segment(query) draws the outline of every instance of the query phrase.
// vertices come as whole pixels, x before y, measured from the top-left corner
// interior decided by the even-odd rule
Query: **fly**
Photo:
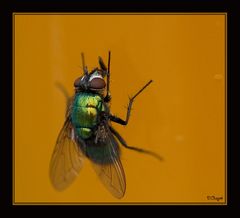
[[[103,184],[113,196],[120,199],[124,196],[126,189],[126,180],[124,170],[120,158],[120,150],[119,143],[126,148],[151,155],[161,160],[161,157],[154,152],[135,147],[129,146],[119,133],[111,126],[111,121],[123,125],[127,125],[129,121],[132,104],[136,97],[147,87],[152,83],[152,79],[136,93],[133,97],[129,98],[129,103],[125,120],[113,115],[110,111],[110,104],[111,99],[110,90],[110,60],[111,54],[109,50],[108,59],[108,66],[107,68],[100,56],[98,61],[101,68],[96,68],[89,72],[84,61],[84,56],[82,53],[82,61],[84,74],[75,80],[74,84],[75,90],[75,94],[68,102],[65,122],[58,136],[51,160],[50,165],[50,179],[54,187],[60,191],[68,187],[74,180],[83,166],[83,161],[84,157],[88,158],[91,162],[95,171]],[[106,83],[104,79],[106,77]]]

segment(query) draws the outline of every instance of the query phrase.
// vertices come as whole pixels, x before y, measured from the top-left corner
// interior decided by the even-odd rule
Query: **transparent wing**
[[[69,118],[67,118],[62,129],[59,134],[51,160],[50,165],[50,179],[54,187],[59,191],[64,189],[68,187],[74,180],[82,167],[83,163],[83,155],[80,150],[74,139],[74,132]]]
[[[92,162],[95,171],[99,177],[104,186],[110,191],[113,196],[117,198],[121,198],[124,196],[126,188],[126,182],[125,175],[120,159],[119,154],[119,150],[118,144],[116,140],[110,131],[108,127],[109,126],[105,126],[105,131],[106,137],[103,143],[96,146],[102,146],[103,157],[101,162],[95,163],[97,162]]]

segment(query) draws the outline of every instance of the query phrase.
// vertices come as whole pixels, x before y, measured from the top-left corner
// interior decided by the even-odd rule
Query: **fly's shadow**
[[[55,85],[60,91],[64,95],[66,104],[65,111],[66,109],[65,114],[65,116],[66,118],[69,111],[69,108],[71,104],[72,100],[72,98],[68,93],[66,89],[63,85],[63,84],[59,82],[55,82]]]

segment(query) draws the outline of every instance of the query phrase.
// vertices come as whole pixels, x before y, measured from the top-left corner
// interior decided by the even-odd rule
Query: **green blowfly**
[[[89,72],[84,62],[84,56],[82,53],[82,61],[84,74],[75,80],[74,84],[75,90],[75,95],[69,101],[66,113],[66,119],[57,139],[55,147],[50,164],[50,178],[53,185],[58,191],[63,190],[69,186],[74,180],[80,171],[83,165],[83,161],[84,157],[88,158],[91,162],[95,171],[106,188],[115,198],[123,198],[126,188],[126,182],[124,170],[120,160],[120,150],[119,143],[126,148],[140,152],[149,154],[161,160],[161,157],[154,153],[140,148],[128,146],[124,139],[120,135],[112,126],[111,121],[123,125],[127,125],[129,120],[132,104],[135,99],[145,88],[151,84],[152,79],[138,91],[133,97],[129,98],[129,103],[125,120],[113,115],[110,111],[110,103],[111,99],[110,90],[110,60],[111,54],[109,51],[108,58],[108,66],[105,65],[101,57],[98,58],[100,68],[96,68]]]

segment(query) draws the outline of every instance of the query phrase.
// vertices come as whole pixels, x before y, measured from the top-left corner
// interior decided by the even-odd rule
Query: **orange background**
[[[225,14],[165,14],[139,15],[121,14],[109,15],[97,14],[93,15],[75,14],[19,14],[14,14],[14,100],[15,111],[14,176],[14,195],[15,203],[33,202],[76,202],[108,202],[125,203],[129,202],[172,203],[190,202],[195,203],[219,203],[215,200],[208,200],[207,196],[224,197],[218,202],[224,202],[226,197],[225,188],[225,87]],[[97,59],[100,54],[107,63],[107,53],[109,49],[112,53],[111,70],[111,88],[112,100],[111,111],[121,117],[125,118],[128,95],[135,94],[150,78],[155,81],[135,100],[129,125],[125,127],[113,124],[129,144],[154,151],[163,156],[165,162],[159,162],[154,158],[123,148],[122,163],[126,173],[127,189],[124,198],[120,200],[114,198],[101,184],[87,160],[77,179],[67,190],[60,192],[54,191],[49,179],[49,164],[58,134],[64,122],[65,104],[65,97],[55,84],[60,82],[72,96],[74,80],[82,74],[80,53],[84,52],[88,70],[98,65]]]

